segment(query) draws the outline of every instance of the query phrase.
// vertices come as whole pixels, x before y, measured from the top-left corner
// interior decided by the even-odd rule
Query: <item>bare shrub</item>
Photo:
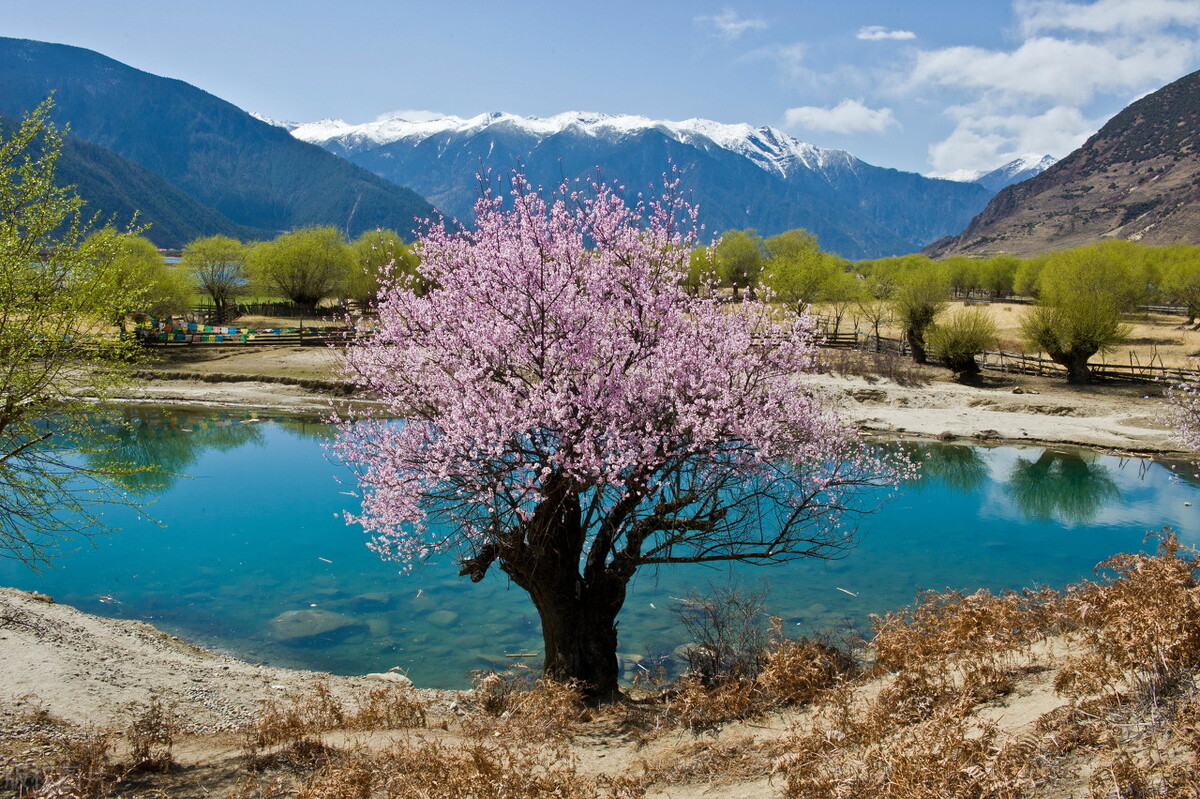
[[[862,377],[868,379],[887,379],[904,386],[924,386],[930,384],[931,378],[928,372],[915,364],[911,360],[893,352],[873,352],[844,349],[823,350],[820,366],[822,372],[843,376]]]
[[[706,593],[689,592],[686,598],[673,606],[672,610],[683,626],[690,642],[686,652],[689,671],[707,682],[731,679],[753,679],[757,677],[765,659],[767,639],[767,620],[763,610],[767,594],[766,589],[752,590],[736,587],[722,587],[710,585]]]
[[[1067,598],[1066,609],[1079,628],[1077,634],[1088,651],[1068,661],[1055,687],[1072,695],[1092,694],[1107,690],[1119,693],[1122,684],[1139,697],[1152,700],[1177,689],[1200,665],[1200,586],[1197,582],[1197,564],[1179,544],[1173,532],[1165,530],[1157,534],[1158,554],[1119,554],[1100,564],[1101,580],[1074,589]]]
[[[173,765],[172,748],[181,728],[179,719],[174,707],[165,704],[160,697],[154,696],[149,703],[136,712],[126,732],[126,737],[129,747],[130,769],[137,771],[168,771]]]

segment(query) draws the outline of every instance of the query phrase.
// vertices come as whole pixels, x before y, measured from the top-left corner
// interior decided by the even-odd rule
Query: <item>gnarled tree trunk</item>
[[[606,591],[585,587],[578,581],[579,596],[569,589],[565,591],[559,586],[533,586],[530,592],[541,619],[545,657],[544,675],[559,681],[577,681],[583,686],[585,697],[591,702],[609,701],[619,694],[619,666],[616,655],[617,645],[616,617],[624,600],[624,590],[618,598]]]

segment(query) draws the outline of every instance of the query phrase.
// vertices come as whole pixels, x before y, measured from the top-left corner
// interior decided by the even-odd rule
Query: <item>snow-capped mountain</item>
[[[1006,187],[1023,181],[1033,177],[1043,172],[1058,161],[1051,155],[1025,154],[996,169],[978,176],[973,181],[993,192],[997,192]]]
[[[430,121],[409,121],[398,116],[356,126],[337,119],[301,124],[275,121],[265,117],[258,117],[290,130],[297,139],[324,146],[335,140],[347,150],[377,147],[404,141],[414,146],[434,136],[475,136],[492,129],[520,133],[541,140],[568,132],[601,140],[615,142],[651,130],[659,131],[678,142],[704,148],[714,145],[742,155],[762,168],[785,177],[798,169],[820,169],[831,163],[848,164],[857,160],[848,152],[821,148],[796,139],[770,127],[754,127],[748,124],[727,124],[701,119],[691,119],[680,122],[661,121],[635,115],[610,115],[567,111],[547,118],[527,117],[493,111],[467,119],[452,116]]]
[[[519,168],[534,184],[553,185],[565,179],[594,176],[638,190],[661,185],[664,174],[676,170],[710,236],[731,228],[756,228],[766,236],[800,226],[816,234],[824,247],[854,259],[911,252],[943,236],[958,232],[993,194],[982,187],[872,166],[844,151],[816,147],[773,128],[693,119],[675,123],[638,116],[569,112],[542,118],[496,112],[464,119],[457,117],[417,121],[393,118],[357,125],[334,119],[284,126],[298,139],[316,144],[390,180],[420,192],[447,216],[468,219],[479,190],[480,173],[505,174]]]

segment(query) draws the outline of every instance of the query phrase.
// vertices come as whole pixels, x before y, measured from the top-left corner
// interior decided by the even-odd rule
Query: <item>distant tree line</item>
[[[852,262],[821,250],[814,235],[796,229],[765,239],[752,230],[734,230],[692,253],[689,286],[693,291],[724,291],[733,299],[768,289],[776,301],[799,312],[817,305],[836,333],[848,314],[877,337],[886,324],[899,326],[916,362],[923,363],[931,353],[966,378],[978,372],[974,355],[997,345],[997,327],[983,308],[963,308],[947,314],[950,300],[997,299],[1019,295],[1036,301],[1024,317],[1021,330],[1025,345],[1065,367],[1070,382],[1085,383],[1090,379],[1089,360],[1097,354],[1111,351],[1130,335],[1126,315],[1146,304],[1168,304],[1185,308],[1190,325],[1200,316],[1200,245],[1154,247],[1123,240],[1113,240],[1024,259],[1009,255],[986,257],[957,256],[936,262],[920,254]]]
[[[365,308],[373,304],[384,280],[404,281],[415,290],[422,291],[416,268],[419,260],[397,232],[390,230],[369,230],[350,242],[334,227],[307,227],[285,233],[269,241],[248,244],[222,234],[196,239],[184,247],[179,265],[170,265],[150,241],[139,235],[104,228],[92,237],[108,243],[115,272],[131,286],[139,286],[139,292],[130,292],[131,307],[118,309],[116,321],[121,322],[129,312],[140,311],[166,316],[191,310],[196,294],[204,296],[214,309],[213,321],[230,321],[236,317],[239,300],[248,296],[281,298],[311,311],[330,298],[353,302]]]
[[[1187,244],[1156,248],[1118,239],[1025,259],[1009,255],[949,258],[938,262],[918,254],[854,262],[822,250],[815,235],[797,228],[765,239],[753,230],[732,230],[690,253],[686,287],[692,294],[720,292],[734,300],[766,294],[781,306],[798,313],[817,307],[836,334],[848,317],[877,337],[890,324],[900,328],[915,361],[923,364],[931,354],[967,379],[977,373],[975,355],[998,344],[997,328],[985,310],[969,308],[947,313],[950,301],[1021,296],[1037,301],[1023,318],[1022,335],[1025,345],[1064,366],[1072,383],[1088,382],[1090,358],[1117,347],[1130,334],[1124,315],[1149,302],[1185,307],[1191,324],[1200,316],[1200,247]],[[169,267],[148,240],[104,230],[94,235],[115,238],[119,275],[142,290],[130,293],[144,310],[163,315],[189,310],[197,293],[206,297],[218,322],[235,319],[239,300],[248,296],[278,297],[312,311],[329,298],[352,303],[368,311],[385,281],[402,281],[417,293],[424,292],[417,253],[393,230],[373,230],[350,242],[334,227],[306,227],[282,234],[272,240],[249,245],[223,235],[196,239],[184,248],[179,267]]]

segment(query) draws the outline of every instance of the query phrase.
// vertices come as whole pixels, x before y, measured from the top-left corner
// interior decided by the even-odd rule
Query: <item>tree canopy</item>
[[[396,231],[379,229],[364,232],[352,244],[355,256],[355,261],[343,284],[343,294],[363,306],[374,306],[382,283],[385,279],[409,281],[411,288],[420,293],[427,289],[418,272],[419,259]]]
[[[384,556],[415,562],[447,550],[460,556],[461,574],[478,582],[495,566],[529,594],[541,617],[547,675],[581,681],[595,700],[617,692],[616,618],[637,569],[664,564],[783,561],[791,558],[836,556],[851,544],[847,511],[872,507],[879,495],[858,493],[893,479],[895,464],[866,447],[803,381],[816,362],[808,326],[782,326],[767,306],[751,301],[731,310],[713,298],[691,297],[683,283],[688,268],[690,236],[677,228],[694,220],[688,208],[669,196],[651,205],[631,207],[607,188],[566,192],[545,199],[517,176],[512,197],[480,199],[474,230],[428,232],[419,242],[423,271],[433,286],[424,297],[393,286],[382,293],[376,328],[346,352],[347,376],[383,400],[379,416],[344,421],[336,452],[356,468],[364,497],[357,517]]]
[[[339,290],[354,267],[355,261],[354,252],[337,229],[329,226],[319,226],[298,229],[281,235],[274,240],[255,245],[249,253],[249,265],[253,282],[266,292],[277,293],[298,304],[313,307]]]
[[[124,329],[126,316],[131,313],[143,312],[165,317],[186,310],[190,306],[191,285],[184,275],[168,266],[164,257],[149,239],[130,233],[123,233],[106,227],[90,236],[87,244],[113,254],[110,266],[111,278],[115,284],[114,296],[119,300],[114,310],[115,321]]]
[[[189,272],[196,286],[212,300],[217,321],[224,322],[234,318],[233,308],[237,297],[246,291],[248,282],[246,267],[247,249],[240,241],[227,236],[216,235],[191,241],[183,250],[181,262],[182,267]]]
[[[731,230],[725,232],[712,248],[714,262],[718,276],[721,282],[733,288],[735,298],[743,289],[752,295],[765,262],[764,241],[755,230]]]
[[[1130,328],[1122,322],[1122,314],[1142,300],[1147,291],[1145,271],[1129,259],[1129,249],[1137,246],[1127,242],[1110,242],[1077,248],[1048,256],[1037,277],[1039,304],[1028,313],[1022,322],[1022,333],[1030,345],[1045,352],[1051,359],[1067,368],[1069,382],[1078,384],[1090,382],[1089,359],[1098,353],[1110,351],[1128,336]]]

